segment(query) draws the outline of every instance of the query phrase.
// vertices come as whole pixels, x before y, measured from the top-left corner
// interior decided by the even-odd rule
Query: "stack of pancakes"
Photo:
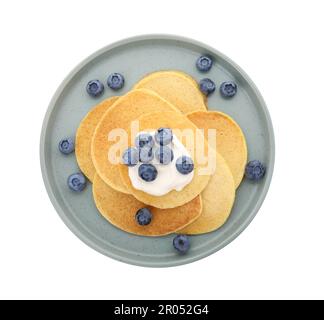
[[[247,158],[247,149],[245,139],[241,129],[235,121],[223,113],[214,111],[208,111],[206,98],[201,92],[196,81],[187,74],[177,71],[160,71],[148,75],[138,82],[125,96],[108,98],[92,108],[80,124],[76,137],[76,155],[79,166],[82,171],[93,184],[93,194],[95,203],[99,211],[110,223],[127,232],[148,236],[159,236],[173,233],[198,234],[210,232],[224,224],[230,214],[235,198],[235,191],[242,179]],[[108,138],[113,129],[124,129],[128,134],[133,120],[138,120],[141,131],[166,127],[176,130],[204,128],[203,145],[204,151],[214,154],[213,161],[217,162],[213,173],[202,175],[198,174],[200,166],[194,159],[195,167],[193,180],[180,191],[173,190],[162,196],[154,196],[134,188],[128,176],[128,167],[120,163],[119,155],[115,155],[116,159],[108,158],[108,154],[114,155],[113,149],[118,147],[118,142]],[[136,212],[143,207],[149,208],[153,215],[151,223],[145,226],[138,225],[135,219]],[[208,144],[207,129],[215,129],[217,134],[216,141],[216,150]],[[129,135],[128,144],[132,145]]]

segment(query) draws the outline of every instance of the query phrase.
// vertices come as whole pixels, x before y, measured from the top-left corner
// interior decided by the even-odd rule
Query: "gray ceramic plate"
[[[41,165],[44,181],[50,198],[58,213],[69,228],[82,240],[91,247],[112,258],[131,264],[153,267],[164,267],[185,264],[206,257],[228,244],[244,230],[259,210],[268,190],[274,166],[274,137],[270,117],[262,97],[253,83],[240,67],[216,50],[196,41],[175,36],[163,35],[146,35],[120,41],[98,51],[86,59],[71,72],[57,90],[48,108],[44,121],[41,135],[40,150]],[[267,174],[259,184],[243,181],[237,192],[234,208],[226,224],[218,230],[208,234],[190,237],[191,248],[187,255],[179,256],[172,247],[172,235],[163,237],[153,238],[132,235],[115,228],[100,215],[95,206],[92,196],[92,188],[90,182],[82,194],[74,193],[68,189],[66,182],[68,175],[78,170],[74,154],[65,157],[58,150],[58,143],[61,138],[75,135],[76,130],[81,120],[94,104],[116,93],[106,87],[104,95],[97,99],[89,97],[85,89],[86,83],[92,79],[99,79],[106,84],[107,75],[113,72],[121,72],[126,78],[125,86],[118,94],[122,95],[131,89],[133,85],[147,73],[165,69],[177,69],[188,73],[198,80],[207,76],[214,80],[218,89],[208,100],[209,108],[222,111],[233,117],[244,131],[248,143],[249,159],[259,159],[267,165]],[[208,75],[199,73],[195,66],[196,58],[202,54],[211,54],[216,62]],[[226,100],[219,95],[219,84],[226,80],[234,80],[238,85],[238,92],[234,98]]]

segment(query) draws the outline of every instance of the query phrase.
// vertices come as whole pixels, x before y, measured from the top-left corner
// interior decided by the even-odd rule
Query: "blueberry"
[[[141,178],[145,181],[150,182],[155,180],[157,176],[158,173],[157,170],[154,165],[150,164],[141,164],[138,169],[138,173]]]
[[[153,136],[151,134],[147,133],[141,133],[136,137],[135,141],[135,145],[139,148],[141,148],[145,146],[152,147],[153,147],[154,143]]]
[[[135,218],[138,224],[142,226],[150,224],[150,223],[152,219],[152,215],[151,211],[147,208],[142,208],[138,210],[135,215]]]
[[[176,161],[176,169],[182,174],[188,174],[192,172],[194,168],[194,164],[191,158],[187,156],[180,156]]]
[[[80,192],[85,188],[86,184],[86,180],[85,176],[81,173],[75,173],[71,175],[68,178],[67,182],[70,189],[76,192]]]
[[[153,158],[153,149],[150,147],[146,146],[139,149],[139,161],[143,163],[147,163],[151,161]]]
[[[114,73],[110,74],[107,80],[107,84],[111,89],[116,90],[121,89],[124,85],[124,79],[123,75],[122,75],[118,73]]]
[[[128,166],[134,166],[138,163],[139,159],[139,153],[137,149],[133,147],[129,147],[131,148],[126,149],[123,154],[122,156],[122,160],[123,164],[127,165]]]
[[[223,82],[220,87],[220,91],[222,96],[226,98],[232,97],[236,94],[237,90],[237,85],[233,82],[229,81],[227,82]]]
[[[74,140],[71,138],[64,138],[66,139],[62,139],[59,143],[59,150],[64,154],[69,154],[73,152],[75,147]]]
[[[245,176],[249,179],[253,181],[256,181],[261,179],[265,175],[266,169],[264,165],[258,160],[253,160],[249,162],[248,162],[245,169]]]
[[[214,92],[216,88],[215,84],[211,79],[205,78],[199,82],[199,84],[200,90],[207,96]]]
[[[173,244],[174,248],[179,252],[177,253],[184,254],[188,251],[190,247],[190,243],[189,239],[186,235],[180,234],[173,239]]]
[[[167,146],[161,146],[156,150],[155,155],[156,159],[160,162],[159,163],[166,165],[173,161],[174,155],[172,149]]]
[[[197,67],[199,71],[206,72],[210,70],[213,64],[213,60],[208,56],[202,56],[198,58],[196,62],[196,67]]]
[[[158,144],[162,145],[166,145],[170,143],[172,141],[173,137],[172,129],[168,128],[160,128],[156,131],[155,135],[155,139]]]
[[[104,90],[104,85],[98,80],[92,80],[88,82],[86,89],[89,95],[93,97],[96,97],[102,94]]]

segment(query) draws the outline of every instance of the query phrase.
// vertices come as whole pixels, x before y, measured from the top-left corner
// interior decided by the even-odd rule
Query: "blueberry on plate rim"
[[[190,242],[188,236],[187,236],[183,234],[178,234],[178,235],[174,237],[173,242],[173,246],[180,254],[184,254],[189,250],[190,246]]]
[[[70,175],[67,180],[68,185],[71,190],[77,192],[81,192],[86,186],[87,181],[86,180],[85,176],[80,172],[78,172]]]
[[[97,97],[103,93],[104,89],[104,85],[98,80],[92,80],[87,83],[86,90],[90,96],[95,97]]]
[[[207,96],[211,94],[215,91],[216,87],[214,82],[210,79],[209,78],[205,78],[201,80],[200,79],[199,86],[200,90]]]
[[[237,86],[234,82],[230,81],[226,81],[221,84],[220,89],[221,95],[226,98],[228,98],[232,97],[236,94],[237,90]]]
[[[138,210],[135,215],[135,219],[139,225],[144,226],[150,224],[150,223],[152,219],[152,215],[151,211],[147,208],[142,208]]]
[[[124,79],[123,75],[122,75],[119,73],[113,73],[108,76],[107,83],[108,87],[114,90],[118,90],[122,88],[124,85],[125,80]]]
[[[194,168],[194,164],[192,159],[190,157],[186,156],[180,156],[176,161],[176,167],[177,171],[184,175],[188,174],[192,172]]]
[[[202,55],[204,56],[201,56],[197,59],[196,64],[197,69],[202,72],[206,72],[210,70],[213,64],[213,61],[211,57],[206,55]]]
[[[246,178],[253,181],[257,181],[263,178],[265,174],[266,170],[266,167],[258,160],[253,160],[249,162],[248,162],[245,168],[245,174]]]
[[[156,178],[158,173],[156,168],[154,165],[150,164],[141,164],[138,169],[138,173],[139,175],[144,181],[149,182],[154,181]]]
[[[127,166],[134,166],[138,163],[139,159],[139,154],[138,150],[134,147],[129,147],[131,148],[126,149],[123,154],[122,157],[122,162]]]
[[[65,154],[69,154],[73,152],[75,148],[75,146],[74,139],[70,138],[64,138],[59,142],[59,146],[58,146],[61,153]]]

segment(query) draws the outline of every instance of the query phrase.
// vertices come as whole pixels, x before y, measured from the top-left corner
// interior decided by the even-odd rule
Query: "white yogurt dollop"
[[[140,162],[136,165],[132,167],[128,167],[128,173],[132,184],[134,188],[155,196],[162,196],[173,190],[180,191],[188,184],[190,183],[194,175],[194,171],[188,174],[181,174],[176,168],[176,160],[180,157],[185,155],[190,157],[189,153],[182,143],[179,141],[175,135],[173,135],[173,139],[171,143],[166,146],[170,147],[173,150],[174,158],[169,164],[165,165],[159,163],[155,156],[155,150],[159,147],[156,143],[153,149],[154,159],[150,163],[156,167],[158,173],[156,178],[154,181],[148,182],[144,180],[140,177],[138,173],[138,169],[141,164]],[[151,134],[154,136],[154,132],[148,132]]]

